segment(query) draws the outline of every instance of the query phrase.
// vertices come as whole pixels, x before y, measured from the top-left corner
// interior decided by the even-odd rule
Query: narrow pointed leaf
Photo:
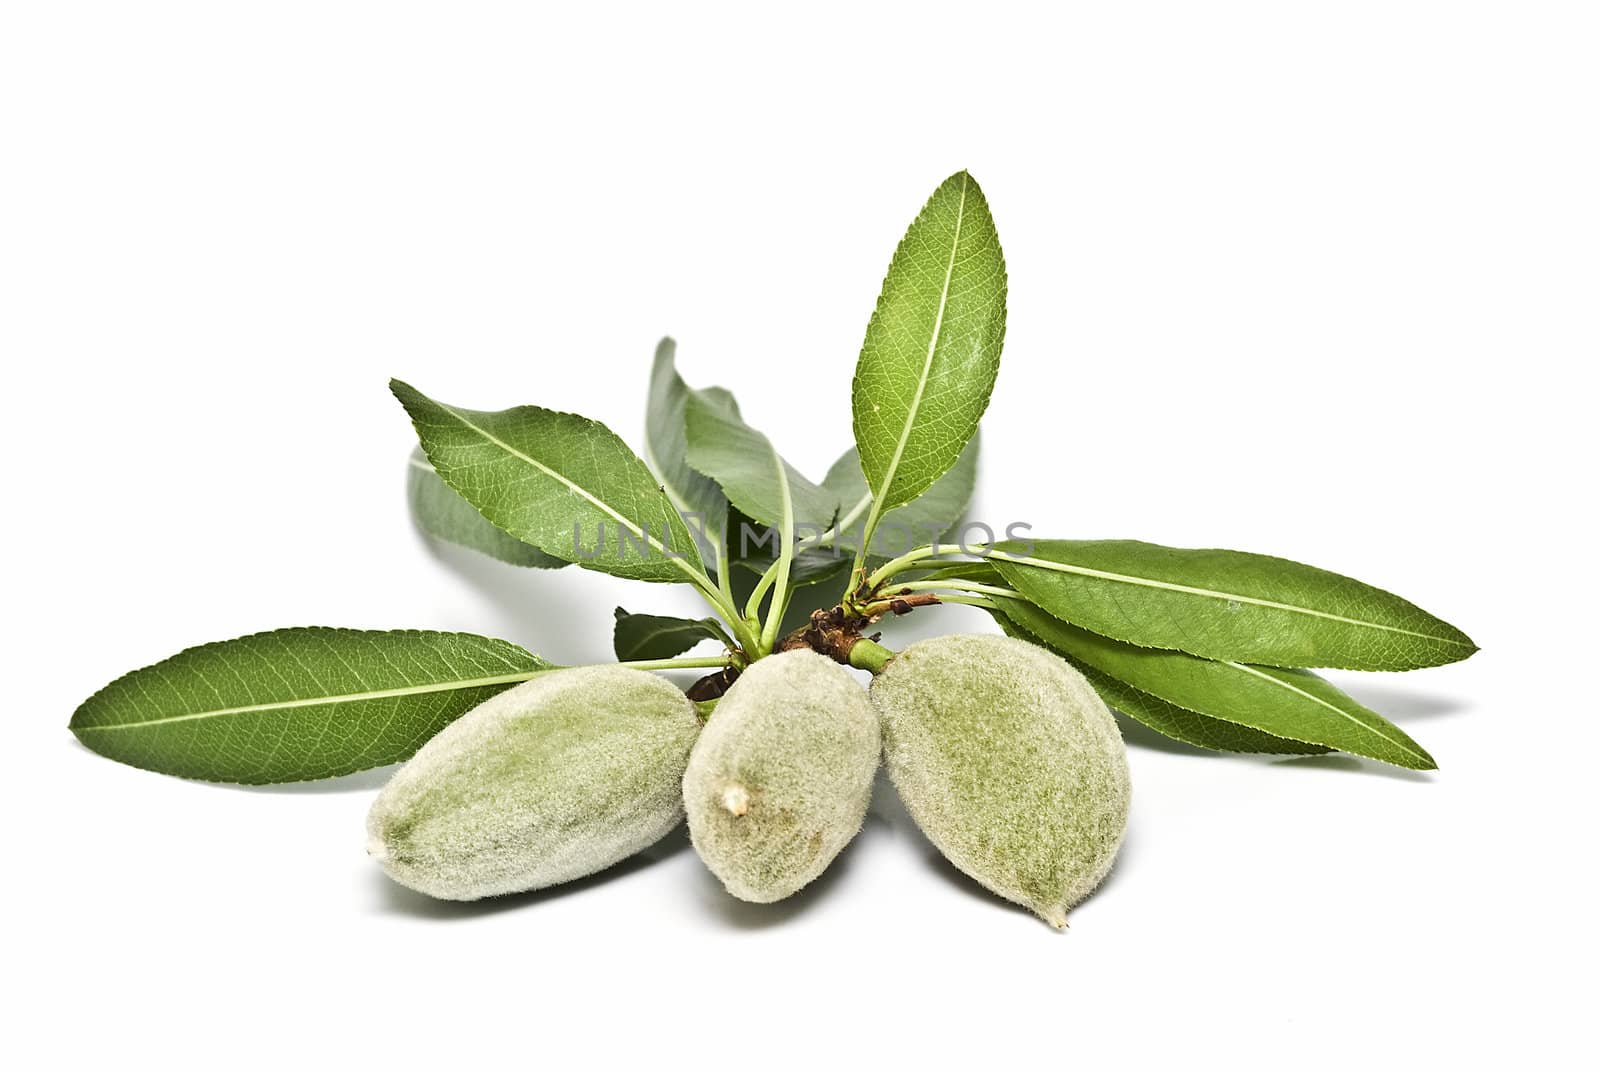
[[[867,486],[876,497],[875,508],[880,514],[915,499],[956,463],[987,406],[998,369],[1005,327],[1006,272],[997,233],[983,194],[971,176],[962,171],[946,180],[932,195],[897,247],[868,328],[852,386],[853,429]]]
[[[499,692],[553,666],[512,643],[473,635],[443,632],[294,628],[199,646],[118,679],[85,701],[73,715],[69,727],[86,747],[122,763],[187,778],[254,784],[322,779],[402,761],[452,720]]]
[[[1360,670],[1408,670],[1465,659],[1477,649],[1464,633],[1404,599],[1351,578],[1284,559],[1227,550],[1187,550],[1128,540],[1086,541],[1001,541],[990,559],[1013,586],[1056,617],[1112,638],[1141,646],[1174,649],[1208,658],[1287,667],[1324,667]]]
[[[1086,677],[1107,705],[1158,733],[1192,746],[1216,751],[1267,754],[1325,754],[1328,748],[1289,739],[1187,710],[1138,690],[1080,661],[1067,658]],[[1047,644],[1008,619],[1003,612],[994,615],[1001,628],[1008,634],[1048,648]]]
[[[614,650],[619,661],[674,658],[709,638],[723,643],[723,637],[716,620],[708,618],[696,620],[647,614],[633,614],[620,607],[615,609]]]
[[[891,558],[907,552],[913,547],[943,540],[965,513],[975,487],[981,435],[975,433],[952,467],[915,500],[903,506],[884,512],[877,523],[869,556],[877,558]],[[838,545],[853,550],[860,539],[863,516],[870,503],[871,493],[867,488],[856,449],[851,448],[833,464],[821,485],[826,495],[840,503],[841,515]]]
[[[687,386],[675,368],[675,341],[666,337],[658,344],[651,374],[645,433],[645,458],[673,504],[686,518],[692,531],[698,526],[707,538],[698,541],[707,568],[715,567],[716,543],[724,538],[728,510],[726,498],[714,480],[695,471],[688,463],[684,412],[690,395],[700,394],[723,410],[737,416],[738,408],[731,395],[716,388],[696,392]]]
[[[1083,663],[1075,663],[1107,705],[1149,728],[1178,741],[1208,750],[1239,753],[1288,755],[1324,754],[1332,748],[1290,739],[1253,728],[1190,711],[1138,690]]]
[[[833,523],[839,502],[801,474],[780,456],[768,437],[744,422],[738,413],[702,396],[690,395],[686,405],[687,459],[691,468],[716,481],[736,509],[752,519],[771,526],[781,526],[787,517],[792,524],[805,526],[818,534]]]
[[[1065,623],[1019,599],[1004,599],[999,601],[1006,616],[1053,649],[1072,660],[1180,708],[1289,739],[1331,747],[1410,769],[1436,769],[1433,758],[1397,726],[1361,705],[1318,676],[1307,671],[1210,660],[1176,651],[1130,646]]]
[[[408,502],[414,522],[429,537],[469,548],[514,565],[538,568],[558,568],[568,564],[565,560],[546,554],[538,548],[514,538],[494,525],[439,477],[418,446],[408,462]]]
[[[496,412],[472,411],[435,402],[406,384],[395,380],[390,386],[411,417],[431,465],[443,479],[499,528],[547,553],[582,566],[633,579],[660,582],[705,582],[692,537],[684,522],[642,460],[604,425],[580,416],[527,406]]]

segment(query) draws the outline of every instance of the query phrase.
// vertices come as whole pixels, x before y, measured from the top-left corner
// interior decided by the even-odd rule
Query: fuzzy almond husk
[[[871,685],[870,697],[882,720],[887,770],[911,816],[931,841],[955,866],[1000,896],[1028,907],[1058,929],[1066,924],[1066,911],[1090,894],[1110,869],[1126,828],[1130,796],[1129,773],[1123,741],[1111,713],[1084,677],[1061,658],[1033,644],[1000,635],[955,635],[920,641],[897,655]]]
[[[796,650],[763,658],[750,666],[723,697],[694,747],[683,781],[683,796],[693,843],[701,858],[734,897],[758,904],[786,898],[819,876],[860,829],[869,802],[881,745],[878,722],[861,684],[844,667],[810,650]]]
[[[377,798],[368,816],[368,849],[396,882],[439,899],[470,900],[540,888],[592,874],[648,847],[670,832],[682,819],[681,778],[700,726],[694,707],[672,683],[652,674],[613,665],[550,671],[495,696],[447,726],[399,770]]]

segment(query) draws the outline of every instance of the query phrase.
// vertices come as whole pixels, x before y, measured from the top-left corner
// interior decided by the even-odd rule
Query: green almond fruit
[[[682,820],[681,779],[700,726],[693,704],[670,682],[652,674],[614,665],[550,671],[497,695],[456,720],[426,744],[397,772],[372,805],[367,824],[369,852],[398,883],[439,899],[470,900],[546,887],[597,872],[656,843]]]
[[[1126,827],[1130,794],[1129,773],[1123,741],[1111,713],[1085,678],[1061,658],[1033,644],[1003,636],[956,635],[920,641],[893,658],[871,686],[870,699],[881,717],[887,769],[909,813],[934,845],[958,868],[1003,898],[1026,906],[1057,928],[1065,927],[1067,910],[1088,896],[1110,870]]]
[[[844,667],[812,651],[798,650],[763,658],[750,666],[723,697],[695,745],[683,781],[683,797],[693,844],[704,862],[735,898],[763,904],[786,898],[819,876],[862,827],[882,746],[877,720],[861,684]]]

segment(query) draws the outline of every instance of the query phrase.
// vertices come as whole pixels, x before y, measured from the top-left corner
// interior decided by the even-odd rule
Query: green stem
[[[745,605],[744,614],[745,619],[755,619],[758,615],[762,600],[766,593],[775,584],[779,561],[775,562],[762,574]]]
[[[856,551],[848,577],[846,590],[843,602],[848,603],[849,598],[857,591],[856,579],[864,575],[867,556],[867,548],[870,544],[870,540],[875,519],[870,516],[867,526],[864,530],[864,538]],[[876,511],[874,502],[874,515]]]
[[[1023,599],[1024,597],[1014,589],[952,578],[943,580],[935,579],[906,582],[893,588],[894,592],[909,591],[933,591],[941,593],[941,601],[945,599],[943,592],[949,590],[1005,598]]]
[[[747,649],[753,646],[754,637],[743,624],[736,607],[736,601],[731,588],[728,536],[725,517],[720,537],[714,541],[717,581],[714,586],[702,563],[689,575],[696,588],[705,600],[732,629],[737,642],[729,645]],[[692,512],[675,489],[664,485],[662,489],[672,506],[681,515]],[[659,467],[646,445],[646,453],[652,471],[659,471]],[[696,559],[700,557],[696,546]]]
[[[788,603],[788,590],[795,550],[795,521],[792,495],[788,481],[786,464],[773,452],[781,503],[779,534],[781,544],[774,587],[768,615],[761,633],[759,649],[753,653],[757,658],[771,651],[776,642],[784,611]]]
[[[778,571],[769,610],[761,636],[759,653],[763,655],[771,651],[777,640],[783,617],[789,601],[789,583],[794,552],[792,525],[783,534],[784,543],[778,564]]]
[[[992,610],[997,609],[997,604],[989,597],[974,595],[942,594],[939,601],[943,604],[956,604],[967,605]]]
[[[856,668],[868,670],[875,675],[881,673],[894,656],[894,652],[871,640],[863,638],[857,640],[850,648],[850,664]]]
[[[756,637],[735,608],[731,593],[724,599],[723,594],[713,586],[703,587],[697,584],[697,589],[705,600],[723,619],[732,633],[732,638],[737,642],[732,645],[753,653],[756,646]]]
[[[987,544],[977,544],[972,547],[964,547],[958,544],[931,544],[916,548],[904,555],[889,561],[869,575],[866,579],[868,590],[874,590],[889,577],[913,567],[918,563],[932,557],[938,557],[948,554],[966,554],[976,550],[987,549]]]
[[[729,665],[729,659],[726,655],[689,658],[676,658],[626,661],[615,663],[621,667],[644,671],[705,668],[720,668]]]
[[[716,546],[716,567],[720,595],[727,609],[736,611],[736,601],[732,591],[730,571],[730,557],[727,534],[725,529]]]
[[[758,642],[758,635],[747,620],[738,616],[737,611],[732,611],[726,618],[728,624],[738,641],[738,646],[752,658],[756,657]]]
[[[781,622],[787,617],[790,605],[797,590],[792,584],[784,597],[781,604],[774,603],[773,610],[777,621]],[[774,640],[774,646],[777,641],[776,634]]]
[[[716,542],[716,559],[717,581],[714,586],[702,568],[699,572],[705,579],[703,583],[696,579],[695,586],[705,600],[725,622],[733,636],[723,636],[729,640],[729,645],[750,652],[756,650],[757,636],[752,632],[739,613],[731,588],[730,565],[726,531]]]

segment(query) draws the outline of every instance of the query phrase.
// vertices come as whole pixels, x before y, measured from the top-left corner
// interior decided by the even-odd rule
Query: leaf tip
[[[1439,769],[1438,763],[1430,753],[1412,740],[1413,749],[1412,760],[1405,764],[1408,768],[1422,772],[1435,771]]]

